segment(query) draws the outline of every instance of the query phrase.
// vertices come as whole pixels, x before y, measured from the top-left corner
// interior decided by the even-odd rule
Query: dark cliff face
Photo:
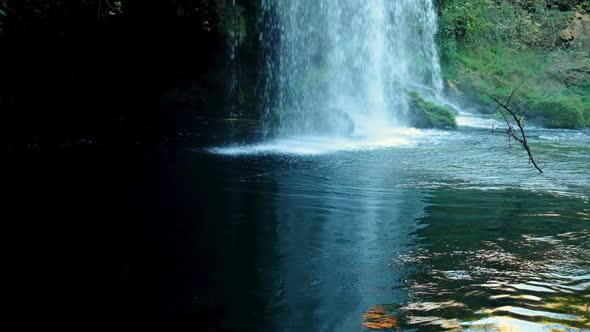
[[[122,1],[7,1],[0,14],[0,41],[2,48],[0,55],[0,107],[4,116],[7,144],[11,147],[72,145],[79,142],[120,145],[154,142],[175,135],[178,127],[191,127],[199,117],[225,117],[229,75],[227,33],[221,30],[218,1],[198,0],[167,1],[157,5],[146,1]]]
[[[104,15],[97,7],[61,2],[51,5],[47,2],[9,2],[3,24],[2,45],[2,108],[8,124],[8,140],[15,143],[58,142],[80,138],[93,139],[100,135],[117,135],[117,127],[133,110],[145,109],[148,104],[139,97],[147,86],[144,79],[140,79],[142,73],[140,61],[147,37],[140,29],[142,15]]]

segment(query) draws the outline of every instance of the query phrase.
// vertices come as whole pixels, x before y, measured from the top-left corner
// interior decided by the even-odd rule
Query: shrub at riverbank
[[[514,99],[512,106],[526,117],[547,127],[562,128],[578,128],[590,126],[590,24],[590,1],[508,0],[476,0],[468,2],[456,0],[439,1],[439,40],[443,64],[444,75],[449,93],[481,103],[490,112],[496,108],[478,89],[501,99],[509,95],[512,89],[521,82],[526,81]]]

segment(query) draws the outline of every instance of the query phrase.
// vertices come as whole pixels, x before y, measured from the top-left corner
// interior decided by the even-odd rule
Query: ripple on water
[[[303,170],[310,166],[304,162],[321,161],[320,166],[335,166],[344,171],[364,169],[368,163],[381,165],[394,176],[398,174],[408,174],[394,183],[397,188],[440,188],[473,189],[489,191],[509,189],[519,189],[535,192],[549,192],[557,195],[586,198],[590,197],[590,174],[587,170],[590,160],[590,133],[562,130],[554,130],[529,128],[529,138],[534,154],[544,170],[544,174],[539,174],[528,164],[526,155],[521,148],[513,144],[511,149],[503,136],[490,134],[486,126],[462,127],[457,131],[421,130],[410,128],[398,128],[377,136],[354,136],[346,137],[312,136],[279,138],[252,144],[240,144],[208,148],[207,152],[226,157],[237,157],[252,156],[260,158],[276,159],[286,156],[297,158],[302,162],[297,165]]]
[[[417,233],[427,235],[436,241],[399,258],[401,264],[415,267],[419,272],[407,281],[411,299],[406,304],[389,306],[390,312],[397,314],[399,323],[402,328],[430,331],[450,330],[457,331],[590,331],[590,260],[590,234],[584,226],[578,231],[570,231],[556,234],[545,228],[546,220],[562,220],[563,215],[577,216],[575,211],[564,212],[568,207],[561,207],[550,213],[529,214],[523,217],[532,220],[533,224],[525,228],[527,233],[518,234],[524,220],[507,221],[506,229],[515,233],[500,238],[489,233],[489,238],[483,242],[480,225],[473,221],[465,225],[472,233],[464,233],[461,228],[451,231],[444,225],[450,221],[432,219],[433,213],[423,221],[428,224]],[[466,234],[459,239],[456,234]],[[453,223],[455,228],[460,227],[458,223]],[[579,219],[572,222],[585,222]]]

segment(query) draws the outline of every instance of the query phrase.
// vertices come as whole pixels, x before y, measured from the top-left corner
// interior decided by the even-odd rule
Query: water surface
[[[587,202],[590,192],[590,132],[529,128],[533,150],[546,172],[539,175],[527,162],[526,153],[516,146],[509,148],[505,137],[490,133],[488,124],[492,119],[471,118],[467,113],[458,120],[472,127],[462,126],[457,132],[405,130],[394,132],[378,141],[367,138],[292,137],[277,140],[192,150],[185,167],[205,157],[211,183],[221,190],[212,200],[222,199],[222,211],[210,222],[221,238],[215,238],[216,252],[221,258],[224,291],[229,309],[227,327],[239,330],[239,325],[262,331],[358,331],[376,329],[414,331],[578,331],[590,329],[590,207]]]

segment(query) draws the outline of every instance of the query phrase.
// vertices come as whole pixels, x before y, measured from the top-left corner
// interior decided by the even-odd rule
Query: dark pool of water
[[[590,279],[589,132],[540,130],[530,133],[538,156],[546,169],[545,175],[536,174],[518,150],[510,150],[483,129],[464,129],[454,133],[435,132],[415,140],[411,145],[371,149],[346,149],[325,154],[265,153],[222,155],[209,152],[206,146],[165,146],[155,149],[117,152],[89,151],[11,155],[8,186],[14,200],[10,202],[12,232],[23,236],[15,248],[24,259],[18,259],[15,278],[29,286],[15,291],[26,309],[35,312],[42,306],[55,308],[53,319],[71,321],[75,316],[89,326],[114,326],[110,323],[122,318],[131,327],[148,322],[161,330],[260,331],[359,331],[375,329],[411,331],[581,331],[590,329]]]

